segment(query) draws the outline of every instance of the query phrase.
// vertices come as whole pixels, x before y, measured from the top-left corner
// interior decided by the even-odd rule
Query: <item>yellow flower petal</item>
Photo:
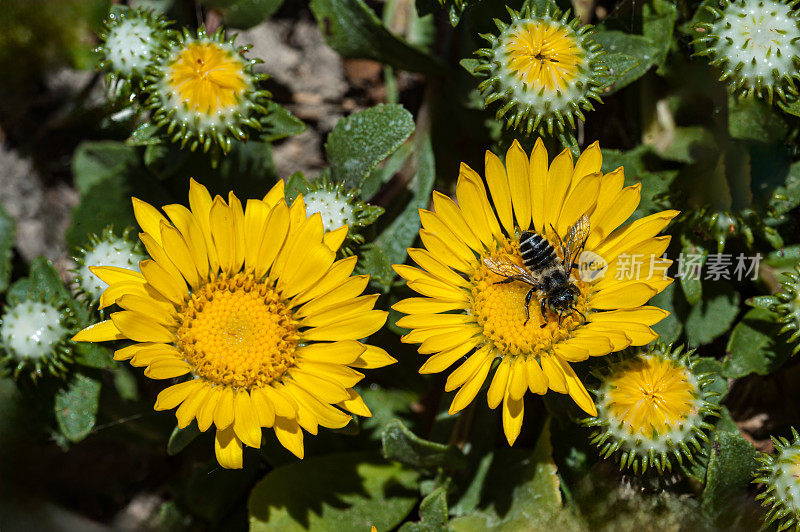
[[[277,438],[281,444],[285,448],[301,459],[304,457],[303,436],[297,421],[293,418],[286,418],[277,416],[273,428]]]
[[[215,438],[215,452],[217,460],[221,466],[227,469],[238,469],[242,468],[243,460],[242,446],[240,441],[236,436],[232,427],[224,430],[217,430]]]
[[[245,246],[244,225],[244,212],[241,201],[235,195],[231,190],[228,196],[228,201],[229,209],[233,222],[234,237],[236,241],[233,271],[239,271],[244,263]]]
[[[209,253],[202,230],[194,215],[184,205],[175,204],[163,206],[163,209],[173,224],[180,232],[191,254],[193,262],[198,272],[199,276],[203,279],[208,279],[210,266],[209,257]]]
[[[526,378],[528,387],[532,393],[542,395],[546,393],[549,386],[549,382],[547,377],[534,357],[530,356],[526,358]]]
[[[439,313],[462,309],[464,306],[456,302],[423,297],[414,297],[400,300],[392,306],[392,309],[406,314],[429,313]]]
[[[194,420],[197,413],[204,403],[206,398],[211,391],[211,387],[207,385],[202,385],[196,387],[180,405],[175,413],[177,420],[177,426],[182,429],[186,427]]]
[[[234,408],[234,392],[232,388],[227,386],[224,386],[219,398],[218,403],[214,411],[214,423],[218,430],[223,430],[231,426],[234,420],[235,415]]]
[[[659,279],[654,281],[635,281],[621,282],[603,290],[593,295],[591,299],[591,304],[593,308],[600,309],[626,309],[641,306],[671,283],[672,279],[663,280]]]
[[[365,345],[366,349],[358,358],[356,361],[349,365],[354,368],[375,369],[387,366],[395,363],[398,361],[391,356],[383,349],[376,346],[369,345]]]
[[[553,161],[549,168],[547,180],[547,187],[544,204],[545,212],[544,221],[545,229],[549,228],[549,224],[555,224],[559,217],[568,190],[571,182],[573,171],[572,156],[569,149],[564,149]]]
[[[170,275],[157,263],[151,260],[145,260],[140,262],[140,268],[142,272],[147,280],[149,285],[167,299],[176,304],[181,305],[188,294],[188,288],[182,280],[180,284],[175,282],[174,278]]]
[[[169,387],[163,390],[158,394],[154,408],[157,411],[168,410],[176,407],[182,403],[190,394],[203,386],[196,380],[190,380]]]
[[[190,179],[189,202],[191,210],[194,215],[197,222],[202,231],[208,253],[211,273],[215,274],[219,267],[219,261],[216,249],[210,228],[210,212],[212,204],[212,199],[206,188],[193,179]]]
[[[471,327],[460,327],[457,332],[448,333],[437,335],[426,340],[419,346],[418,351],[422,354],[428,354],[440,352],[451,349],[469,342],[474,337],[481,333],[481,328],[476,326]]]
[[[532,151],[530,159],[529,172],[532,224],[535,230],[541,233],[546,229],[545,224],[545,204],[551,199],[547,196],[548,180],[548,155],[541,138],[538,138]]]
[[[595,141],[582,152],[575,164],[574,173],[574,182],[577,183],[581,177],[589,175],[601,171],[602,161],[602,154],[599,146],[599,142]]]
[[[102,281],[110,285],[120,282],[131,281],[141,283],[145,283],[146,281],[142,274],[138,271],[131,270],[123,268],[111,266],[89,266],[88,269]]]
[[[526,373],[526,366],[524,358],[520,356],[514,357],[511,369],[511,374],[509,378],[507,393],[512,399],[517,400],[521,399],[524,395],[527,386]]]
[[[408,253],[412,260],[414,260],[419,266],[432,275],[442,281],[455,286],[468,286],[468,281],[444,264],[439,261],[426,250],[413,248],[409,248]]]
[[[510,446],[514,444],[521,431],[524,413],[524,403],[522,398],[513,398],[511,395],[511,384],[509,381],[509,385],[503,400],[502,416],[504,433]]]
[[[468,303],[468,294],[466,291],[440,281],[432,279],[419,279],[421,280],[410,281],[407,283],[408,287],[422,295],[441,300]]]
[[[455,241],[463,242],[473,250],[482,250],[483,246],[480,241],[472,231],[464,217],[460,208],[448,197],[434,190],[433,195],[433,202],[436,218],[438,218],[455,237]]]
[[[145,376],[152,379],[169,379],[188,374],[192,370],[192,366],[182,360],[169,357],[168,359],[160,358],[153,360],[149,366],[144,371]]]
[[[237,245],[238,239],[236,233],[234,222],[234,216],[229,207],[221,197],[215,197],[211,207],[209,216],[210,222],[210,230],[222,271],[231,274],[236,272]]]
[[[134,215],[141,229],[152,237],[158,245],[161,245],[160,223],[169,223],[164,216],[153,206],[135,197],[132,200]]]
[[[347,392],[351,395],[348,399],[337,404],[340,408],[357,415],[365,417],[371,417],[372,413],[364,402],[360,395],[351,389]]]
[[[462,163],[456,189],[459,206],[473,232],[483,243],[487,247],[491,246],[495,236],[502,237],[501,229],[488,200],[482,180],[477,173],[464,163]]]
[[[463,314],[414,314],[402,317],[395,323],[399,327],[410,329],[415,328],[428,328],[449,327],[476,322],[474,316]]]
[[[507,152],[506,159],[510,192],[513,203],[515,217],[520,228],[528,228],[531,223],[531,189],[529,179],[529,159],[519,142],[515,139]],[[513,230],[508,232],[513,235]]]
[[[373,310],[353,317],[346,318],[337,323],[321,327],[312,328],[301,333],[302,340],[307,341],[323,341],[356,340],[367,337],[381,328],[385,322],[388,315],[387,311],[377,311]]]
[[[499,405],[502,400],[506,390],[511,373],[512,357],[504,357],[497,369],[487,392],[487,401],[490,408],[494,409]]]
[[[320,396],[330,403],[334,403],[342,401],[348,398],[348,394],[343,386],[338,383],[311,372],[304,371],[298,367],[289,370],[289,374],[297,385],[310,393]]]
[[[357,261],[356,255],[336,261],[318,282],[313,286],[295,296],[292,301],[293,305],[296,306],[325,295],[334,289],[342,285],[350,276],[353,272]]]
[[[557,223],[554,224],[559,235],[565,235],[570,227],[582,216],[592,208],[597,200],[602,175],[598,173],[586,176],[581,181],[569,194],[565,201]]]
[[[170,259],[163,247],[148,233],[140,233],[139,237],[145,247],[148,254],[166,273],[173,284],[177,286],[185,285],[185,281],[183,276],[180,271]]]
[[[511,194],[506,170],[499,158],[493,153],[487,150],[485,154],[485,164],[486,180],[492,197],[492,201],[498,214],[499,219],[508,234],[513,234],[514,230],[514,223]],[[525,185],[528,186],[528,176],[525,174]]]
[[[352,420],[351,416],[343,412],[330,404],[321,401],[315,396],[302,389],[294,389],[293,393],[298,401],[303,407],[308,409],[315,417],[319,425],[327,428],[338,429],[347,425]]]
[[[314,343],[299,347],[296,352],[298,358],[303,361],[313,361],[334,364],[350,364],[356,361],[366,348],[363,344],[353,340],[342,341],[329,343]]]
[[[474,337],[462,341],[463,335],[455,334],[455,343],[452,347],[442,350],[436,354],[429,357],[419,370],[421,374],[437,373],[443,371],[463,357],[480,343],[480,338]]]
[[[482,387],[489,373],[494,357],[488,355],[481,365],[463,386],[457,392],[449,408],[449,414],[452,415],[460,411],[472,402]]]
[[[129,311],[122,311],[110,314],[111,320],[120,332],[126,337],[139,342],[161,342],[168,343],[175,340],[173,332],[156,322],[151,320],[144,315]]]
[[[125,294],[116,301],[122,309],[133,311],[146,316],[169,329],[177,328],[176,314],[173,306],[164,304],[153,299],[134,294]]]
[[[660,308],[651,306],[647,306],[636,309],[626,309],[591,313],[588,317],[589,321],[598,323],[617,322],[634,322],[652,326],[668,316],[669,312]]]
[[[475,255],[468,245],[458,236],[435,214],[421,208],[419,212],[424,231],[419,231],[426,249],[441,262],[449,265],[459,271],[465,272],[473,270],[471,264],[474,260]],[[429,245],[424,240],[430,241],[434,245]],[[452,255],[453,259],[448,259]]]
[[[279,202],[284,200],[285,194],[285,185],[283,180],[279,179],[276,183],[264,197],[263,201],[267,206],[271,208],[275,206]]]
[[[588,414],[592,416],[597,416],[597,410],[589,394],[569,364],[555,357],[556,361],[560,366],[564,376],[569,394],[580,408]]]
[[[178,229],[164,223],[161,227],[161,238],[164,245],[164,249],[169,259],[173,263],[190,286],[196,289],[200,286],[202,280],[196,268],[193,255]]]
[[[292,270],[300,266],[298,263],[303,257],[305,252],[314,246],[319,246],[330,252],[328,248],[321,244],[324,231],[320,214],[316,213],[309,218],[304,220],[296,229],[292,226],[290,208],[290,231],[285,244],[276,258],[272,268],[271,275],[280,279],[283,275],[288,263],[289,274]]]
[[[272,427],[275,420],[275,408],[267,393],[261,388],[255,388],[250,390],[251,400],[254,409],[260,426],[265,427]]]
[[[547,378],[549,388],[558,393],[567,393],[567,383],[563,372],[556,358],[550,355],[543,355],[541,358],[541,366],[544,373]]]
[[[491,350],[491,346],[485,345],[471,355],[457,368],[448,376],[444,389],[448,392],[460,387],[468,381],[484,363],[486,359],[492,357]]]
[[[349,230],[349,225],[344,225],[332,231],[327,232],[323,237],[323,241],[326,246],[334,252],[338,251],[346,238]]]
[[[106,320],[87,327],[73,336],[70,340],[77,342],[99,342],[126,339],[126,337],[117,327],[112,320]]]
[[[276,416],[279,416],[287,418],[294,418],[297,410],[297,406],[291,396],[283,392],[282,386],[275,384],[274,385],[261,388],[261,389],[273,405],[275,409]]]
[[[364,291],[368,284],[369,280],[369,275],[360,275],[349,278],[326,294],[310,301],[306,303],[294,312],[295,318],[301,318],[313,315],[318,312],[322,312],[333,308],[356,297]]]
[[[224,387],[220,386],[211,387],[211,388],[203,404],[198,410],[196,416],[198,428],[201,432],[204,432],[210,428],[213,422],[214,413],[221,397]]]
[[[328,381],[334,382],[346,389],[354,386],[364,378],[364,374],[342,364],[336,364],[306,360],[299,360],[295,368],[306,373],[315,375]],[[312,395],[317,393],[313,390],[308,390]],[[338,402],[331,400],[330,403]]]
[[[247,390],[240,390],[235,394],[234,403],[234,417],[233,428],[236,435],[241,442],[248,446],[255,448],[259,448],[261,444],[261,427],[249,394]]]
[[[263,238],[258,249],[257,259],[254,265],[256,275],[260,277],[266,274],[270,269],[283,246],[290,227],[289,210],[285,202],[279,202],[270,212],[263,231]]]

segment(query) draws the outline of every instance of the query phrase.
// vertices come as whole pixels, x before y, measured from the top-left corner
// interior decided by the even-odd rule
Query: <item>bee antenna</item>
[[[586,316],[573,306],[571,309],[582,317],[584,323],[588,322]]]

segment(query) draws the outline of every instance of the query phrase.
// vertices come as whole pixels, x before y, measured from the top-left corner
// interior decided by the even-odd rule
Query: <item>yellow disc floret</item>
[[[663,433],[687,419],[697,411],[692,391],[697,387],[694,379],[685,368],[670,361],[650,357],[637,359],[626,364],[625,370],[615,374],[608,380],[609,387],[607,407],[611,416],[621,421],[631,435],[639,434],[648,436],[652,433]]]
[[[519,80],[533,90],[544,87],[548,90],[563,89],[580,74],[579,67],[584,61],[585,54],[571,31],[564,27],[547,21],[527,20],[515,25],[507,38],[505,50],[508,54],[507,67]]]
[[[297,325],[289,309],[274,288],[262,282],[256,282],[252,274],[237,274],[229,278],[221,278],[205,285],[193,294],[180,314],[181,324],[176,333],[179,347],[197,375],[218,384],[249,388],[267,385],[283,376],[287,369],[294,365],[294,353],[299,337]]]
[[[208,115],[213,115],[236,106],[247,87],[243,61],[237,54],[215,42],[191,43],[179,52],[178,56],[169,66],[169,85],[181,101],[191,110]]]
[[[694,461],[694,455],[704,453],[700,441],[708,442],[707,431],[713,428],[707,421],[708,416],[717,416],[718,406],[710,400],[714,393],[708,390],[713,378],[708,374],[698,374],[694,369],[698,360],[691,352],[683,354],[681,347],[673,350],[669,346],[658,343],[649,350],[612,363],[601,379],[600,387],[596,392],[598,417],[586,420],[586,424],[600,429],[593,433],[592,442],[597,445],[603,458],[618,453],[620,468],[631,467],[637,472],[652,467],[660,471],[671,469],[671,456],[680,463],[685,458]]]

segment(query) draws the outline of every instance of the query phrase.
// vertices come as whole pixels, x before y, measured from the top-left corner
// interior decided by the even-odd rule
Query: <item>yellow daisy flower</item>
[[[640,185],[624,187],[623,168],[606,174],[600,173],[602,158],[598,143],[591,145],[575,163],[566,149],[548,165],[548,153],[539,139],[529,157],[516,140],[506,155],[505,164],[493,153],[486,152],[486,179],[490,196],[480,175],[463,163],[456,189],[457,202],[434,191],[432,211],[422,210],[420,237],[425,249],[409,249],[409,255],[421,268],[396,264],[395,269],[420,296],[399,301],[393,308],[407,315],[396,324],[412,330],[401,339],[408,343],[419,343],[419,353],[432,355],[420,369],[421,373],[442,372],[458,361],[464,360],[447,378],[446,391],[458,390],[449,409],[452,415],[466,407],[478,394],[496,360],[498,365],[486,395],[491,409],[503,403],[503,425],[509,444],[513,444],[522,428],[524,391],[543,394],[549,389],[570,395],[585,412],[596,416],[595,404],[569,364],[649,342],[658,337],[650,327],[668,315],[667,311],[644,304],[673,281],[663,275],[671,261],[661,258],[671,237],[657,235],[679,212],[663,211],[622,226],[640,202]],[[534,231],[554,244],[567,237],[568,230],[586,215],[590,224],[584,249],[592,264],[604,264],[603,269],[578,277],[574,274],[569,282],[576,288],[573,311],[556,314],[532,300],[528,318],[525,299],[532,286],[524,282],[510,282],[490,269],[488,263],[511,263],[524,270],[519,245],[521,230]],[[626,262],[637,256],[646,263],[637,278],[625,279]],[[563,257],[561,246],[553,245],[560,261]]]
[[[272,427],[281,444],[301,459],[304,453],[302,429],[315,435],[319,427],[342,428],[351,420],[349,413],[370,417],[371,413],[353,387],[364,375],[355,369],[383,367],[396,361],[382,349],[358,342],[381,328],[388,313],[372,309],[378,295],[360,295],[368,284],[368,276],[352,276],[357,257],[335,261],[336,252],[347,234],[347,226],[325,233],[320,214],[307,217],[302,195],[287,207],[282,180],[261,200],[248,200],[245,208],[232,192],[226,203],[219,195],[213,200],[203,185],[191,180],[188,209],[181,205],[165,205],[166,218],[153,206],[133,198],[134,212],[143,232],[139,235],[151,259],[140,262],[140,271],[111,267],[92,267],[92,272],[109,285],[100,298],[101,309],[115,303],[125,309],[78,333],[73,340],[95,342],[130,339],[136,343],[115,351],[115,360],[130,360],[133,366],[146,366],[145,375],[154,379],[188,378],[160,392],[155,410],[175,409],[180,429],[196,420],[201,432],[216,426],[216,458],[224,468],[242,467],[242,444],[257,448],[261,445],[261,427]]]

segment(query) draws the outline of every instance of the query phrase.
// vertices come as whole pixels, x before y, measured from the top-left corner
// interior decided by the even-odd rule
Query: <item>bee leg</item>
[[[585,323],[587,322],[586,316],[574,307],[571,307],[571,309],[575,312],[580,315],[583,320],[584,324]]]
[[[540,327],[540,328],[544,328],[547,324],[546,313],[546,299],[542,297],[540,309],[543,321],[543,322]]]
[[[526,325],[530,318],[530,302],[535,289],[531,288],[526,295],[525,300],[525,309],[526,317],[525,321],[523,325]]]

